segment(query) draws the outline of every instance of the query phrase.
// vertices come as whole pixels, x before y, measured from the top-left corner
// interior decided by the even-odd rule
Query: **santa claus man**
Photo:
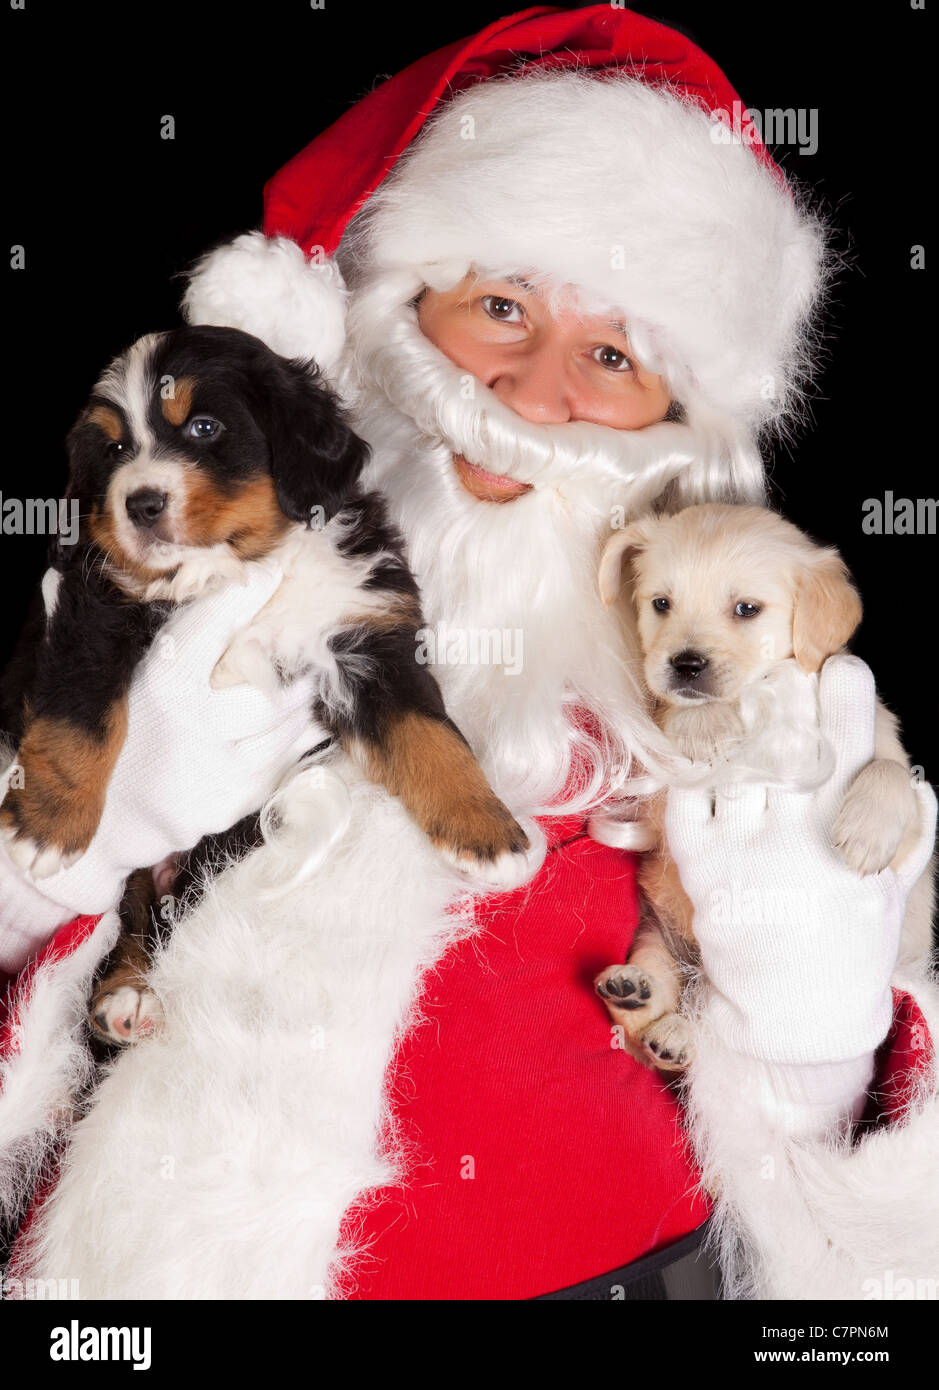
[[[19,1239],[15,1275],[77,1278],[80,1296],[474,1298],[685,1296],[707,1276],[697,1253],[709,1210],[672,1093],[616,1047],[591,987],[598,969],[627,955],[637,919],[633,856],[590,835],[589,817],[620,797],[631,767],[668,759],[631,680],[629,633],[596,596],[596,558],[610,527],[653,506],[762,498],[759,431],[791,420],[808,367],[807,332],[825,280],[824,232],[762,148],[727,135],[736,96],[714,63],[677,33],[616,7],[525,11],[421,61],[374,91],[281,171],[266,189],[265,229],[206,257],[185,296],[187,318],[247,328],[285,354],[315,358],[341,388],[373,453],[368,482],[383,490],[406,539],[429,622],[419,659],[431,659],[449,707],[506,803],[541,826],[527,887],[483,900],[439,862],[398,804],[331,752],[279,791],[285,832],[218,879],[157,959],[150,984],[163,1009],[163,1030],[122,1055],[71,1134],[60,1175]],[[8,1019],[0,1130],[4,1199],[14,1212],[89,1072],[81,1036],[89,978],[117,931],[114,909],[125,873],[230,822],[266,796],[300,750],[319,741],[306,724],[303,683],[272,698],[248,691],[220,730],[207,677],[232,633],[262,605],[276,580],[268,575],[184,609],[136,683],[129,732],[98,839],[81,864],[36,889],[3,864],[8,903],[1,967],[26,970]],[[873,1256],[855,1229],[890,1184],[893,1164],[920,1162],[937,1117],[928,1027],[936,996],[909,975],[894,1020],[922,1094],[897,1122],[853,1149],[824,1147],[829,1125],[855,1108],[888,1025],[890,966],[880,949],[865,961],[864,1017],[838,991],[837,923],[819,923],[820,962],[858,1043],[856,1056],[827,1054],[789,988],[802,965],[793,957],[776,980],[801,1048],[744,1055],[704,1030],[706,1065],[692,1099],[710,1177],[719,1151],[723,1227],[744,1240],[744,1269],[727,1243],[724,1272],[758,1296],[861,1296],[879,1261],[912,1270],[928,1247],[891,1227]],[[868,682],[849,662],[822,681],[821,714],[833,726],[869,708]],[[727,848],[685,814],[677,854],[717,862]],[[768,1215],[754,1164],[770,1151],[789,1175]],[[764,878],[800,870],[772,833],[759,840]],[[174,782],[138,771],[159,745],[173,747]],[[323,844],[323,863],[297,883],[312,826]],[[200,786],[232,788],[209,825]],[[129,806],[153,840],[121,842]],[[879,919],[887,940],[903,907],[896,892]],[[34,954],[73,911],[104,914],[73,921]]]

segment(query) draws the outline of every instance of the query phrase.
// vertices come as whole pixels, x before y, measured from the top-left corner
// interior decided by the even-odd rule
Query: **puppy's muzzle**
[[[672,689],[692,696],[709,694],[709,659],[702,654],[691,649],[683,649],[670,658],[671,672],[669,682]]]

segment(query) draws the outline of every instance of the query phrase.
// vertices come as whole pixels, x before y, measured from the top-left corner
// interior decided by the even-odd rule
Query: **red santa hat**
[[[429,55],[378,87],[290,161],[266,186],[264,231],[240,237],[200,261],[183,303],[188,320],[242,326],[285,354],[315,357],[328,372],[341,356],[347,290],[333,255],[357,277],[388,277],[405,304],[425,284],[445,289],[475,266],[489,273],[536,272],[557,285],[576,285],[591,307],[608,306],[624,315],[640,360],[666,373],[676,400],[756,428],[785,419],[809,364],[809,325],[825,276],[824,233],[741,116],[742,103],[718,67],[683,35],[626,9],[600,4],[574,11],[539,6],[499,20],[476,35]]]

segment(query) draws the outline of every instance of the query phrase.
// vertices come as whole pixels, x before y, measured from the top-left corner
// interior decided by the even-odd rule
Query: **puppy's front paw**
[[[679,753],[695,762],[713,763],[730,755],[737,747],[745,734],[744,726],[735,707],[723,702],[713,701],[698,707],[669,709],[663,720],[663,731]]]
[[[861,876],[879,873],[892,862],[906,831],[917,814],[918,805],[908,770],[899,763],[879,758],[862,769],[847,792],[832,831],[832,843],[841,853],[849,868]]]
[[[99,992],[94,998],[90,1011],[90,1022],[95,1031],[110,1042],[125,1045],[137,1042],[141,1038],[152,1035],[159,1030],[163,1020],[162,1011],[156,998],[148,989],[124,984],[111,991]]]
[[[82,857],[82,851],[66,851],[55,846],[43,845],[14,827],[9,825],[0,829],[0,837],[4,841],[8,858],[36,881],[71,867]]]
[[[247,684],[272,693],[277,687],[278,681],[272,652],[259,636],[254,635],[248,630],[237,637],[219,659],[210,676],[210,686],[214,689],[222,689]]]
[[[508,892],[527,883],[541,867],[546,851],[545,839],[534,824],[528,834],[497,801],[500,810],[488,834],[466,837],[460,847],[437,841],[437,847],[443,857],[474,883],[491,891]]]
[[[108,782],[124,738],[125,714],[123,703],[118,701],[108,712],[101,728],[92,729],[65,719],[35,718],[27,728],[18,753],[19,780],[8,787],[0,809],[0,830],[11,858],[34,878],[45,878],[76,863],[91,843],[103,812]]]
[[[641,1009],[654,1013],[658,985],[653,975],[635,965],[622,964],[609,967],[596,977],[594,984],[595,990],[608,1005],[617,1010],[635,1011]]]
[[[648,1026],[640,1036],[643,1048],[653,1066],[664,1071],[680,1071],[687,1067],[694,1057],[695,1047],[694,1029],[689,1020],[672,1011],[663,1015]]]

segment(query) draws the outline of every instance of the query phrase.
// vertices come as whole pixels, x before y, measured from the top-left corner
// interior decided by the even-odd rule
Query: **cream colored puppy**
[[[704,504],[670,516],[645,518],[615,533],[603,551],[598,579],[602,598],[609,605],[621,595],[632,604],[654,718],[679,753],[713,768],[716,779],[734,780],[734,768],[772,780],[797,778],[797,729],[787,719],[784,661],[811,674],[848,641],[861,619],[861,602],[837,550],[817,545],[781,516],[760,507]],[[639,882],[645,912],[627,964],[612,965],[594,983],[638,1059],[665,1070],[681,1070],[691,1058],[694,1043],[690,1023],[680,1015],[681,961],[694,957],[693,913],[664,840],[663,826],[665,791],[650,799],[648,812],[656,844],[642,859]],[[835,825],[834,840],[849,866],[862,876],[900,865],[917,838],[919,812],[896,718],[878,702],[874,760],[860,772],[848,790]],[[918,960],[929,950],[933,876],[926,872],[915,887],[907,910],[901,956]]]

